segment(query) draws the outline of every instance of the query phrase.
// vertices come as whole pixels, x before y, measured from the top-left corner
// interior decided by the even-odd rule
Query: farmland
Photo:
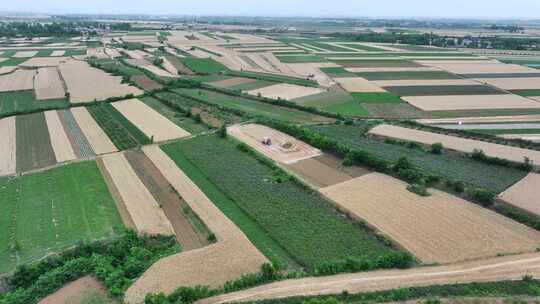
[[[15,266],[74,245],[81,240],[93,240],[112,236],[122,228],[122,224],[114,206],[114,203],[100,174],[95,162],[84,162],[14,178],[0,178],[0,200],[4,209],[1,216],[0,224],[4,232],[0,238],[0,273],[12,270]]]
[[[198,123],[192,118],[180,114],[174,109],[155,98],[151,97],[145,97],[140,99],[143,102],[177,125],[188,132],[195,134],[203,132],[209,130],[204,124]]]
[[[243,97],[231,96],[216,92],[206,90],[188,89],[178,89],[174,91],[182,95],[202,100],[205,102],[230,109],[244,112],[251,116],[261,116],[285,121],[298,122],[313,122],[330,121],[331,119],[317,115],[290,108],[282,107]]]
[[[350,148],[363,150],[371,153],[385,160],[397,161],[400,157],[405,157],[410,160],[412,164],[429,172],[453,179],[462,181],[497,192],[501,192],[525,176],[525,172],[515,169],[480,163],[471,159],[447,154],[439,155],[434,154],[417,149],[411,148],[396,144],[392,144],[366,137],[362,135],[364,127],[360,126],[351,126],[322,125],[318,126],[309,126],[308,129],[315,131],[328,138]]]
[[[46,167],[56,163],[55,155],[51,145],[50,138],[44,114],[42,113],[37,113],[20,116],[17,116],[16,121],[16,135],[17,156],[16,160],[17,164],[17,171],[22,171],[22,172],[34,169]]]
[[[228,69],[218,62],[210,58],[182,58],[181,61],[186,67],[195,73],[200,74],[210,74],[219,73]]]
[[[25,113],[33,111],[60,108],[65,108],[70,104],[66,98],[54,99],[49,99],[45,102],[39,101],[36,100],[34,94],[30,89],[26,91],[6,92],[0,93],[0,116],[6,116],[15,114],[20,113]]]
[[[174,161],[179,153],[190,162],[224,193],[243,211],[252,218],[283,248],[290,253],[293,259],[312,272],[324,262],[343,260],[348,256],[376,259],[392,250],[378,240],[367,230],[336,215],[329,203],[314,194],[302,189],[291,181],[279,177],[278,173],[249,154],[238,150],[233,142],[221,140],[214,136],[203,136],[176,144],[172,144],[162,147]],[[241,168],[250,168],[249,172]],[[180,167],[183,165],[177,162]]]
[[[107,103],[102,103],[102,104],[86,107],[94,119],[108,136],[119,150],[129,149],[137,146],[138,145],[150,143],[150,139],[111,105]]]

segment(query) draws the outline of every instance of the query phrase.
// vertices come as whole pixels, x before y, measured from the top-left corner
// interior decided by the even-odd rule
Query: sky
[[[515,19],[519,18],[540,19],[540,0],[267,0],[263,1],[259,0],[84,0],[20,0],[12,1],[4,0],[0,10],[5,11],[48,13],[78,13],[101,14],[167,14],[190,15],[281,16],[298,16],[331,17],[341,16],[356,17],[415,17],[482,18]]]

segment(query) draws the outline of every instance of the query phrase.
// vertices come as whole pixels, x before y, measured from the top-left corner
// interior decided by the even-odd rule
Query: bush
[[[225,124],[224,124],[218,129],[217,133],[220,138],[226,138],[227,136],[227,130]]]
[[[407,186],[407,190],[413,193],[417,194],[421,196],[428,196],[430,195],[428,192],[426,187],[424,183],[414,183]]]
[[[472,190],[470,194],[472,198],[480,203],[484,206],[491,206],[494,202],[495,197],[496,195],[492,192],[486,189],[482,188],[476,188]]]
[[[435,143],[431,145],[431,149],[430,152],[434,154],[442,154],[443,151],[443,147],[442,143]]]

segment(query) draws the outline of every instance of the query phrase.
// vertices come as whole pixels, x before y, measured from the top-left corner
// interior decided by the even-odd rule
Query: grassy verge
[[[404,103],[404,102],[400,97],[390,93],[385,92],[375,93],[364,93],[354,92],[356,93],[351,93],[351,94],[356,101],[362,103]]]

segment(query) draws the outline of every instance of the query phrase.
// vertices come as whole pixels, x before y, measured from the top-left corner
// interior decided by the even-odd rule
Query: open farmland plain
[[[122,224],[115,208],[114,203],[95,163],[90,161],[61,167],[37,173],[15,177],[6,177],[0,178],[0,200],[4,209],[1,216],[0,224],[4,232],[0,238],[0,257],[0,272],[6,272],[12,270],[15,266],[74,245],[81,240],[93,240],[111,236],[120,231]]]
[[[40,68],[37,73],[34,79],[34,84],[36,99],[40,100],[51,99],[59,99],[65,97],[64,84],[60,77],[59,73],[57,69],[58,68],[50,67],[48,68]]]
[[[499,199],[505,202],[522,209],[537,215],[540,215],[540,205],[537,200],[539,194],[539,190],[538,186],[540,181],[540,175],[536,173],[529,173],[526,177],[499,195]]]

